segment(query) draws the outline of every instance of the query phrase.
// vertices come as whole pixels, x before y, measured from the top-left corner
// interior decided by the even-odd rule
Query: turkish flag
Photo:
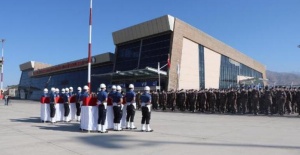
[[[170,65],[171,65],[170,61],[170,57],[168,53],[168,56],[167,63],[168,69],[170,69]]]

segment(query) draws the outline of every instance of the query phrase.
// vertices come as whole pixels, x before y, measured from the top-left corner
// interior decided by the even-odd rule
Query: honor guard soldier
[[[105,125],[106,117],[107,101],[107,95],[108,97],[106,90],[105,92],[106,88],[106,85],[102,83],[101,85],[100,83],[100,91],[97,95],[98,103],[98,132],[103,133],[108,133],[108,131],[106,129]]]
[[[56,102],[56,92],[55,94],[56,89],[55,88],[51,88],[51,93],[49,94],[50,102],[50,119],[51,123],[55,123],[56,122],[55,115],[56,110],[55,106]]]
[[[134,120],[136,105],[136,101],[135,103],[136,99],[135,100],[136,96],[136,95],[134,91],[132,90],[134,90],[134,86],[135,85],[131,84],[129,86],[129,91],[127,92],[125,96],[126,98],[127,109],[126,124],[126,129],[136,129],[135,125],[134,124]]]
[[[64,101],[64,120],[65,122],[69,122],[68,118],[70,111],[69,102],[70,104],[69,97],[69,90],[67,87],[66,89],[62,89],[62,97]]]
[[[48,89],[46,88],[44,88],[42,97],[48,97]]]
[[[55,88],[55,92],[57,98],[58,97],[60,96],[60,92],[58,88]]]
[[[150,90],[150,87],[148,86],[147,85],[144,89],[145,92],[142,94],[141,99],[142,116],[141,125],[141,131],[151,132],[153,131],[150,127],[151,110],[151,95],[149,94]]]
[[[116,87],[116,91],[113,95],[113,99],[112,97],[113,104],[114,118],[114,130],[116,131],[120,131],[122,130],[120,122],[122,118],[122,111],[123,107],[122,103],[123,101],[123,97],[121,93],[121,87],[119,86]]]
[[[81,107],[80,103],[82,92],[82,88],[80,87],[78,87],[77,90],[78,91],[76,95],[76,111],[77,121],[81,121],[80,120]]]
[[[70,97],[74,95],[73,92],[73,90],[74,92],[73,87],[69,87],[69,95]]]

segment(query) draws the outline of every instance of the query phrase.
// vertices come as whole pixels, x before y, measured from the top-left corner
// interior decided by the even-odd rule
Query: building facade
[[[150,85],[152,89],[162,89],[166,90],[179,89],[224,88],[237,87],[249,80],[252,81],[259,82],[263,85],[263,79],[266,79],[266,70],[265,66],[227,45],[177,18],[169,15],[167,15],[113,32],[113,39],[115,46],[115,53],[106,53],[99,55],[93,57],[92,72],[92,91],[96,91],[100,83],[104,82],[108,85],[115,84],[119,84],[126,88],[129,83],[134,83],[137,88],[141,88],[145,85]],[[29,96],[25,98],[35,98],[40,95],[41,91],[44,87],[56,87],[61,88],[71,86],[76,87],[85,85],[87,82],[87,59],[83,59],[54,66],[47,65],[36,62],[28,62],[19,66],[22,72],[19,86],[24,88],[23,92]]]
[[[167,79],[162,80],[166,87],[163,89],[189,89],[212,88],[221,88],[236,87],[240,84],[239,81],[252,78],[257,79],[266,79],[266,70],[265,66],[227,45],[177,18],[167,15],[120,30],[113,33],[113,37],[116,48],[116,63],[113,70],[129,70],[137,68],[141,69],[146,66],[156,68],[159,61],[161,65],[167,63],[168,55],[171,63]]]

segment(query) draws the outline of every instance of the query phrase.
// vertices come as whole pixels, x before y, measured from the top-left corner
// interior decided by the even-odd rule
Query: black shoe
[[[152,130],[146,131],[147,132],[153,132],[155,130],[150,129]]]
[[[137,127],[133,127],[135,128],[130,128],[130,130],[137,129]]]

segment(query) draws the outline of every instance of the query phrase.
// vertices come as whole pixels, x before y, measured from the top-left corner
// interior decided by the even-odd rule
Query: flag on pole
[[[170,55],[168,54],[167,64],[168,68],[169,70],[170,68],[170,64],[171,66],[170,61]]]

